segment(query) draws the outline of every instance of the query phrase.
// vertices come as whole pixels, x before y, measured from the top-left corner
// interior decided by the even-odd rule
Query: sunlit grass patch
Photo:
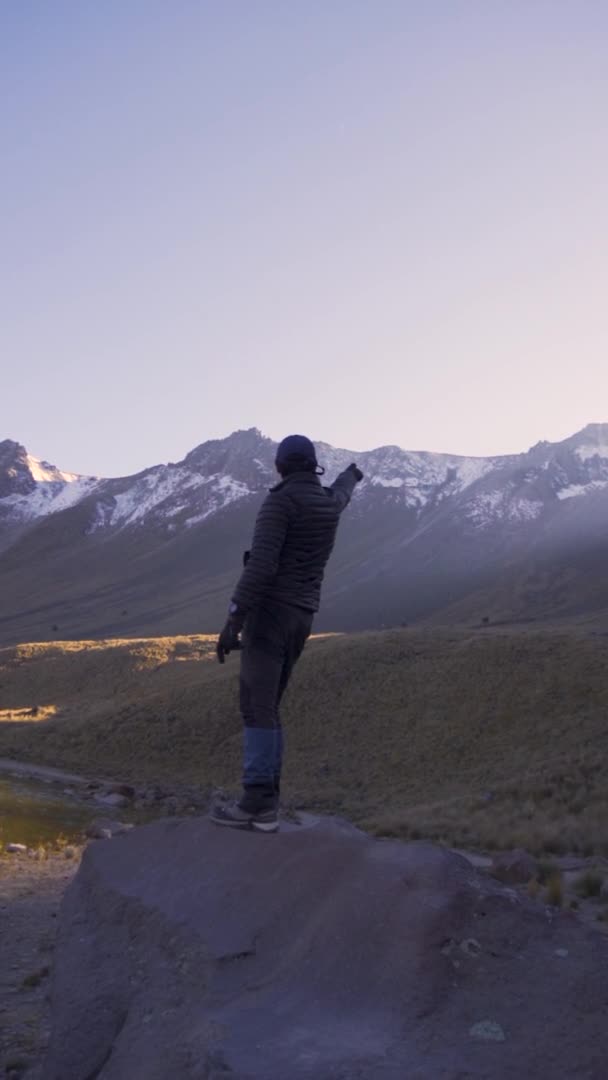
[[[55,716],[58,710],[56,705],[49,704],[47,705],[36,705],[17,708],[0,709],[0,724],[5,723],[34,723],[43,721]]]

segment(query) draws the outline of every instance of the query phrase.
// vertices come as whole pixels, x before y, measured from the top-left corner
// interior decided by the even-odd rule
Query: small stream
[[[22,843],[30,847],[55,841],[60,836],[70,841],[81,841],[86,826],[95,818],[103,816],[103,812],[98,805],[88,804],[75,797],[66,795],[61,785],[28,778],[0,775],[0,849],[10,842]]]

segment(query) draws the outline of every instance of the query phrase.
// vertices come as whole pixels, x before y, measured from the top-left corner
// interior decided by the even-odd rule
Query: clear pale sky
[[[119,0],[22,0],[0,4],[1,243],[0,336],[0,433],[65,469],[113,476],[181,457],[199,442],[253,425],[276,438],[294,430],[355,450],[394,442],[406,448],[488,455],[523,450],[542,438],[560,440],[590,422],[608,419],[608,3],[600,0]]]

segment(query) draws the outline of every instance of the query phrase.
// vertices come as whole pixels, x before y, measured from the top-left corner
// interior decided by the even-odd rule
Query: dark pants
[[[248,810],[276,806],[279,794],[283,748],[283,736],[279,712],[279,705],[295,664],[301,654],[312,627],[313,613],[295,607],[268,601],[259,605],[248,614],[242,637],[243,647],[241,655],[240,704],[244,725],[243,805]]]

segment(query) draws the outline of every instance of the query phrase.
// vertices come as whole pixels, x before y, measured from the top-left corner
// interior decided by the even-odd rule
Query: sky
[[[608,4],[601,0],[179,0],[22,0],[0,5],[0,104],[2,239],[0,245],[0,433],[66,470],[101,475],[128,474],[158,462],[179,460],[196,444],[254,426],[276,439],[294,431],[357,451],[381,445],[478,455],[520,452],[541,439],[560,440],[591,422],[608,421]]]

